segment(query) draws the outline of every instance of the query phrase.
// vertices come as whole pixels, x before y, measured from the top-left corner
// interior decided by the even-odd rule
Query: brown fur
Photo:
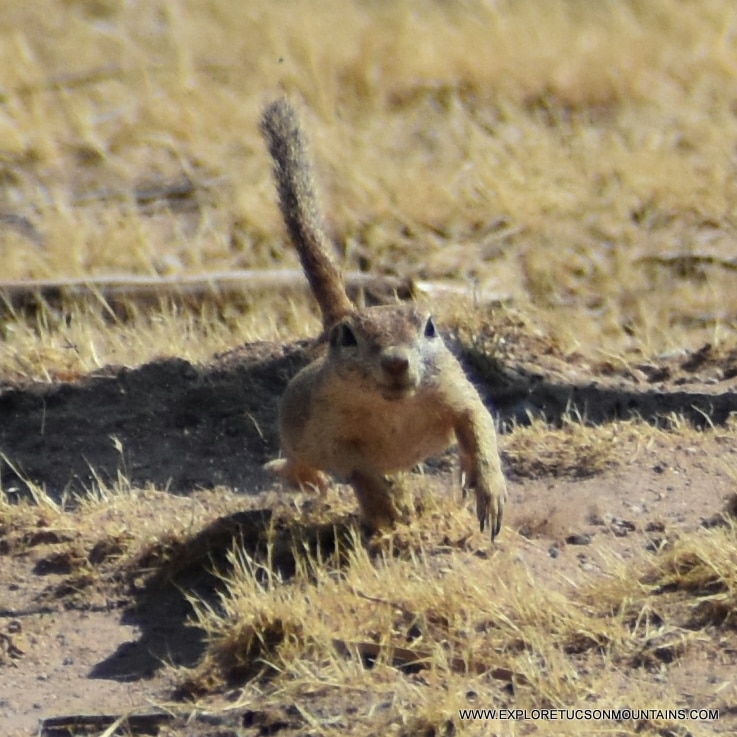
[[[326,330],[342,315],[352,310],[353,306],[347,295],[339,273],[329,255],[329,241],[326,235],[316,198],[311,169],[307,163],[307,146],[295,111],[286,99],[279,99],[268,108],[262,118],[261,129],[267,141],[274,165],[274,173],[277,184],[281,211],[291,239],[294,244],[303,244],[297,251],[314,295],[319,304]]]
[[[373,528],[395,522],[406,512],[404,500],[385,475],[412,467],[458,441],[464,489],[474,488],[481,530],[488,525],[492,540],[499,532],[507,489],[499,461],[494,423],[476,391],[437,332],[429,314],[414,305],[383,306],[357,310],[347,297],[338,271],[328,254],[329,243],[317,206],[304,137],[295,111],[287,100],[282,99],[268,106],[263,115],[262,128],[272,154],[282,214],[322,313],[324,329],[329,333],[329,345],[324,355],[299,372],[289,384],[280,404],[280,435],[284,457],[267,466],[294,485],[327,486],[326,472],[353,484],[364,518]]]

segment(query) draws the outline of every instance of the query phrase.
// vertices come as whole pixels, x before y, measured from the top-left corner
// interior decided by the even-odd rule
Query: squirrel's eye
[[[350,347],[358,345],[356,338],[351,328],[344,324],[338,324],[333,330],[330,336],[330,344],[334,347]]]
[[[424,336],[430,338],[434,338],[438,336],[437,330],[432,317],[428,317],[424,330]]]

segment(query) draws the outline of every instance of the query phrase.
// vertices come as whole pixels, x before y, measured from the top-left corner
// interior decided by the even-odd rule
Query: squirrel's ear
[[[329,338],[329,343],[331,347],[352,347],[357,345],[357,339],[352,329],[344,323],[339,323],[332,328]]]
[[[434,338],[438,337],[438,333],[434,322],[432,316],[428,316],[424,329],[424,336],[428,338]]]

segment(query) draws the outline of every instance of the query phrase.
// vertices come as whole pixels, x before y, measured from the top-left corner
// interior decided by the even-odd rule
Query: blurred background
[[[344,269],[454,284],[469,292],[435,308],[453,323],[459,311],[515,309],[565,350],[592,356],[650,354],[733,342],[737,313],[734,206],[737,127],[737,8],[727,0],[550,0],[325,0],[319,3],[265,0],[146,0],[4,0],[0,21],[0,279],[6,281],[132,274],[160,277],[245,269],[298,268],[277,211],[270,167],[258,128],[259,111],[277,94],[294,98],[310,135],[324,210]],[[169,305],[101,322],[98,308],[75,306],[61,318],[50,309],[3,317],[0,364],[7,372],[36,376],[39,362],[64,363],[71,372],[110,362],[138,362],[163,352],[198,359],[244,339],[305,335],[319,324],[300,295],[245,296],[239,303],[186,316]]]

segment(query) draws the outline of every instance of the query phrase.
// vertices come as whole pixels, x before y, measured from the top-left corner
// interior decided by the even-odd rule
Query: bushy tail
[[[346,293],[340,273],[329,255],[332,245],[328,239],[317,202],[306,142],[297,113],[287,99],[283,98],[270,104],[262,114],[261,128],[273,160],[273,169],[278,191],[280,209],[291,240],[299,255],[302,266],[321,311],[324,329],[328,329],[344,315],[355,308]]]

